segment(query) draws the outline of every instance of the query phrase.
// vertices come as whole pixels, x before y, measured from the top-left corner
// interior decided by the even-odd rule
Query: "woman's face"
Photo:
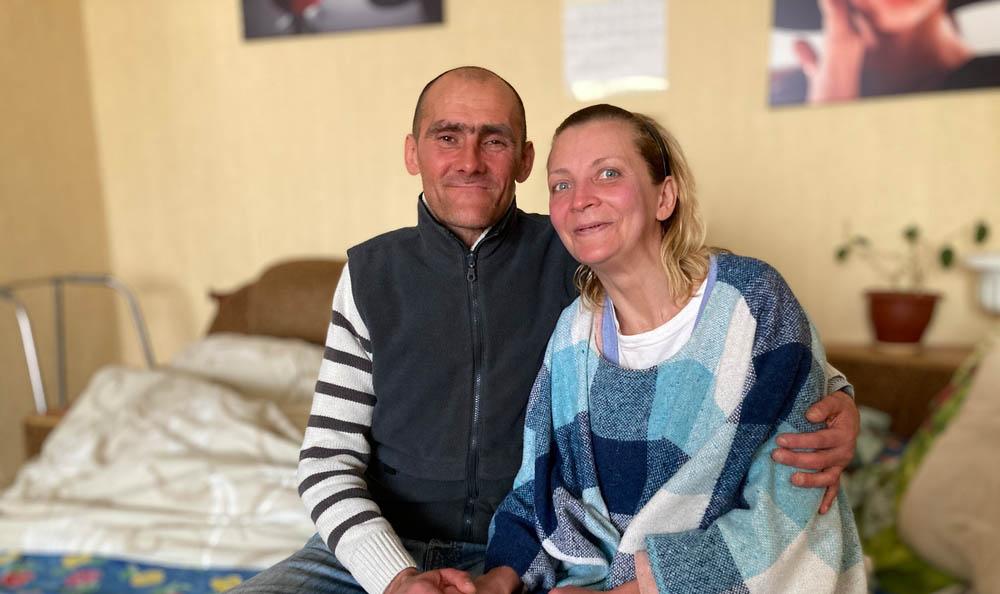
[[[869,19],[876,30],[886,34],[901,33],[915,28],[937,12],[943,12],[946,8],[946,0],[851,0],[853,6]]]
[[[590,266],[597,272],[616,265],[633,263],[644,254],[658,256],[661,237],[661,223],[673,213],[675,190],[672,178],[654,186],[645,162],[635,146],[633,128],[628,124],[614,119],[590,122],[568,128],[555,139],[548,161],[548,179],[551,221],[562,241],[577,261]]]

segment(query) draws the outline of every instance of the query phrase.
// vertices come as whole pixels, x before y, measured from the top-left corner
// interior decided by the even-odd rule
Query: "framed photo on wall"
[[[817,104],[847,101],[871,97],[977,88],[1000,87],[1000,0],[775,0],[769,67],[769,105]]]
[[[244,38],[249,39],[327,33],[437,23],[443,22],[443,0],[242,0],[244,28]]]

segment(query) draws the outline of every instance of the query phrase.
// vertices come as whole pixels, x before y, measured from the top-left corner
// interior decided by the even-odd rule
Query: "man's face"
[[[457,75],[446,75],[432,86],[425,96],[417,136],[408,135],[405,144],[405,158],[407,169],[411,174],[420,174],[425,198],[434,215],[468,245],[472,245],[482,232],[500,219],[513,200],[516,182],[523,182],[530,173],[534,155],[531,143],[520,143],[522,132],[518,121],[516,100],[512,92],[501,81],[472,79]]]

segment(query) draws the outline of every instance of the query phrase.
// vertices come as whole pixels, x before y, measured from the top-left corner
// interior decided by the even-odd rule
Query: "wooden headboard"
[[[210,292],[217,305],[217,311],[207,333],[230,332],[248,334],[298,338],[320,345],[324,344],[331,316],[332,297],[345,261],[332,259],[294,260],[277,263],[266,269],[258,279],[230,292]]]

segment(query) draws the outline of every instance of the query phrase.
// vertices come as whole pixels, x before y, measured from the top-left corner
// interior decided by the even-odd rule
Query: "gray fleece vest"
[[[491,516],[511,486],[520,463],[524,416],[527,400],[550,334],[563,308],[577,296],[571,280],[576,266],[544,215],[526,214],[513,206],[472,251],[435,219],[421,201],[417,226],[387,233],[348,250],[355,303],[371,335],[375,403],[370,440],[373,450],[366,477],[370,490],[383,513],[401,536],[423,540],[438,539],[485,543]]]

